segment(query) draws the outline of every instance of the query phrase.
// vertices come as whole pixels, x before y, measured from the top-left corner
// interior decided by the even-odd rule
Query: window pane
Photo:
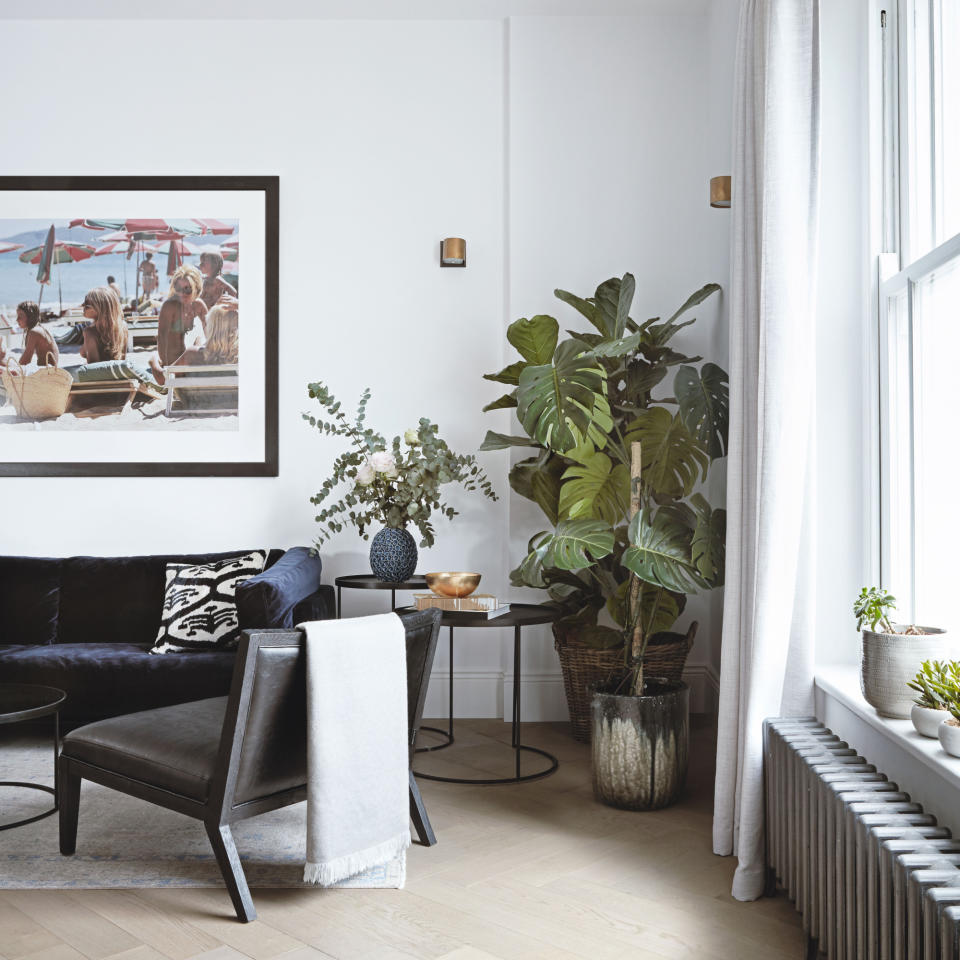
[[[883,512],[884,520],[882,531],[883,541],[882,584],[898,597],[898,616],[908,620],[911,616],[913,569],[912,487],[911,446],[912,422],[910,348],[910,335],[906,290],[899,295],[889,299],[887,309],[888,315],[887,376],[885,380],[884,422],[886,427],[882,439],[884,466],[882,477]]]
[[[932,170],[933,154],[933,122],[931,42],[931,27],[929,0],[914,0],[906,4],[906,28],[905,33],[907,62],[900,64],[901,83],[905,83],[906,112],[905,125],[900,130],[906,141],[901,157],[907,168],[901,170],[901,188],[905,190],[906,255],[903,259],[903,266],[926,253],[935,245],[933,220],[934,198]]]
[[[937,168],[940,210],[937,243],[960,233],[960,2],[956,0],[939,0],[940,11],[937,48],[939,52],[940,74],[937,117],[938,139],[940,145]]]
[[[915,542],[915,616],[921,623],[956,630],[960,625],[955,621],[957,546],[960,535],[960,507],[957,496],[960,461],[960,432],[957,421],[958,360],[960,351],[960,265],[955,261],[917,285],[914,301],[914,432]]]

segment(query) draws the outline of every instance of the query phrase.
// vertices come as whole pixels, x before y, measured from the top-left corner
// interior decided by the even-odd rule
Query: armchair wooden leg
[[[419,789],[412,771],[409,772],[410,815],[416,830],[420,843],[427,846],[435,845],[437,841],[428,817]]]
[[[205,823],[205,827],[223,877],[238,917],[241,922],[249,922],[256,919],[256,913],[238,854],[233,839],[229,824]]]
[[[62,757],[58,761],[58,795],[57,799],[59,810],[59,845],[61,854],[68,855],[75,853],[78,824],[79,806],[82,778],[72,770],[69,759]]]

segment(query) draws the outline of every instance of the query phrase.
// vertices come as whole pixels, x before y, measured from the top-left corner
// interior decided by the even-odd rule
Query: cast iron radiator
[[[777,881],[799,910],[808,940],[808,955],[824,954],[831,960],[960,960],[960,843],[904,791],[814,718],[778,718],[764,721],[768,890]]]

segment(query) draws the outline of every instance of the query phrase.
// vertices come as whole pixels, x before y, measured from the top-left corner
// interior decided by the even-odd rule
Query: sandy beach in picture
[[[239,424],[239,220],[222,219],[109,219],[17,220],[0,218],[0,431],[235,432]]]

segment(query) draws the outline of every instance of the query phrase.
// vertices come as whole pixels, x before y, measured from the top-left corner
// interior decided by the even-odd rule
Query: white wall
[[[370,422],[389,436],[430,415],[456,450],[476,450],[487,428],[505,429],[509,417],[479,412],[497,391],[480,376],[504,363],[506,324],[518,316],[551,309],[555,285],[586,293],[605,277],[631,269],[638,279],[637,313],[668,311],[706,280],[727,281],[728,217],[707,207],[708,177],[729,171],[729,97],[717,94],[732,65],[731,2],[717,6],[652,4],[662,12],[623,17],[439,20],[3,21],[8,76],[34,76],[41,62],[47,89],[69,91],[84,77],[83,94],[8,97],[0,122],[2,174],[277,174],[281,177],[280,476],[276,479],[6,479],[3,552],[42,555],[172,552],[311,542],[314,527],[309,496],[320,486],[339,447],[302,423],[308,381],[323,379],[349,408],[365,385],[373,387]],[[481,456],[503,498],[498,504],[453,494],[463,516],[439,523],[437,547],[421,553],[420,569],[466,568],[484,571],[484,588],[504,594],[532,520],[508,493],[505,453]],[[189,57],[168,75],[158,66],[147,83],[85,64],[77,50],[181,49],[185,29],[199,69],[207,70],[210,50],[229,50],[230,86],[224,144],[204,143],[200,88],[186,83]],[[501,715],[503,675],[512,669],[504,630],[457,634],[458,714]],[[546,630],[525,649],[526,717],[564,715],[558,668]],[[348,532],[324,548],[325,579],[366,569],[366,546]],[[685,346],[724,363],[726,336],[722,306],[715,302]],[[719,647],[719,602],[715,597],[702,603],[703,633],[691,660],[715,664]],[[468,239],[468,269],[440,270],[436,244],[447,234]],[[387,597],[356,592],[344,595],[350,614],[384,609]],[[426,712],[440,713],[446,702],[434,684]],[[144,101],[157,119],[144,126]],[[446,671],[445,642],[436,667]]]

